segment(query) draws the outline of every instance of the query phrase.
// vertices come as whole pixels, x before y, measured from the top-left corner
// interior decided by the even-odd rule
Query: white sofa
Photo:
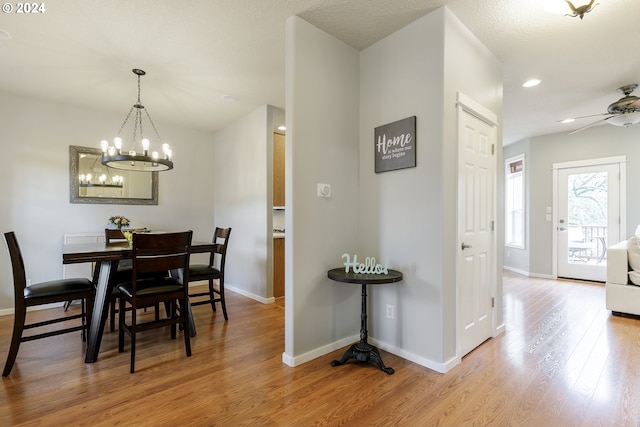
[[[630,314],[635,315],[640,315],[640,286],[632,284],[629,277],[630,266],[628,250],[633,243],[630,244],[630,240],[626,240],[613,245],[607,249],[607,272],[606,293],[606,306],[607,310],[611,310],[614,315]],[[640,225],[636,233],[640,233]]]

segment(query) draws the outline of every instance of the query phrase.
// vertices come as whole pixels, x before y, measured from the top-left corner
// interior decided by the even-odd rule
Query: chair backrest
[[[26,277],[24,263],[20,248],[14,232],[8,232],[4,234],[5,241],[9,252],[12,265],[14,284],[14,288],[15,308],[17,309],[24,305],[24,290],[26,286]]]
[[[221,275],[224,275],[224,269],[226,260],[226,256],[229,239],[232,228],[224,228],[216,227],[212,241],[215,245],[214,249],[211,253],[210,258],[209,265],[213,267],[215,266],[215,259],[217,254],[219,257],[219,264],[218,268]]]
[[[120,229],[105,229],[105,244],[108,245],[114,240],[121,241],[125,241],[126,239],[124,235]]]
[[[150,234],[148,233],[134,233],[132,242],[133,266],[133,280],[135,281],[140,273],[160,272],[172,270],[183,270],[183,274],[186,276],[183,283],[187,283],[190,249],[192,238],[192,230],[184,232]]]

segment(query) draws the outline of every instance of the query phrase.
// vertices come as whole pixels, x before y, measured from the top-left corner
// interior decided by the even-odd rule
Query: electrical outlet
[[[386,317],[390,319],[393,319],[394,317],[394,306],[389,304],[387,304],[386,307]]]

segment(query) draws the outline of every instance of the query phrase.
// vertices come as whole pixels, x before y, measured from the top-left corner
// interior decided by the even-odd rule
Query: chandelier
[[[162,144],[163,153],[161,157],[156,150],[150,153],[150,141],[143,134],[143,110],[160,143],[161,141],[158,131],[147,110],[141,102],[140,97],[141,92],[140,85],[140,80],[141,76],[146,75],[145,71],[138,69],[133,69],[132,72],[137,75],[138,83],[138,96],[137,101],[131,108],[117,134],[113,141],[113,145],[109,145],[108,140],[101,140],[101,146],[102,156],[101,163],[109,167],[117,169],[135,171],[161,171],[173,169],[172,152],[168,144]],[[122,145],[123,141],[120,136],[128,121],[134,111],[133,144],[139,136],[142,150],[141,153],[132,148],[128,151],[123,151]]]

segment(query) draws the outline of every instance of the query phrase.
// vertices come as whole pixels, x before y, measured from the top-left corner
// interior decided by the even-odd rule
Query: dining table
[[[109,298],[115,285],[113,282],[119,261],[132,258],[132,249],[128,242],[109,243],[85,243],[64,245],[62,253],[63,264],[88,263],[94,263],[93,281],[96,286],[96,294],[93,313],[90,321],[87,342],[85,363],[93,363],[97,361],[104,330],[109,310]],[[190,248],[190,253],[202,253],[211,252],[215,246],[212,242],[192,241]],[[186,310],[189,320],[191,336],[195,336],[196,331],[189,301]]]

